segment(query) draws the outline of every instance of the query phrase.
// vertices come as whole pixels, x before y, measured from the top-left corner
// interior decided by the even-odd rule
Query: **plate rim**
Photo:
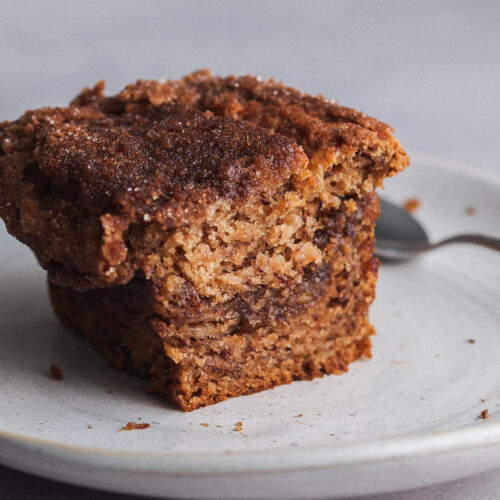
[[[233,452],[169,453],[104,449],[72,445],[0,431],[0,443],[5,450],[20,447],[44,454],[46,458],[67,459],[71,458],[73,464],[97,469],[118,468],[123,472],[146,473],[155,475],[200,477],[207,476],[223,476],[308,471],[398,461],[428,456],[436,456],[484,448],[500,446],[500,422],[483,423],[440,432],[416,433],[402,436],[376,439],[343,444],[297,448],[283,447],[274,449],[240,450]],[[286,458],[286,464],[282,465],[277,458]]]
[[[97,468],[119,468],[128,472],[168,475],[212,476],[216,475],[276,473],[291,471],[305,471],[363,464],[402,460],[431,454],[438,455],[500,445],[500,422],[479,422],[475,424],[445,431],[437,431],[339,444],[332,443],[298,448],[287,447],[246,450],[206,452],[154,452],[98,448],[71,444],[32,437],[0,429],[0,457],[5,465],[14,464],[8,458],[9,448],[21,448],[51,457],[70,458],[76,463]],[[411,161],[458,173],[475,180],[480,180],[500,189],[500,174],[443,157],[410,150]],[[287,456],[285,464],[275,458]]]

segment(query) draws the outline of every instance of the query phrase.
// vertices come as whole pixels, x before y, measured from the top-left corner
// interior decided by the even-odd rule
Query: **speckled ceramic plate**
[[[379,333],[373,340],[373,360],[353,363],[348,374],[293,384],[185,414],[146,393],[148,382],[107,368],[105,362],[81,339],[60,327],[49,308],[43,275],[28,250],[7,236],[3,228],[0,237],[0,460],[5,464],[46,477],[116,491],[173,497],[234,498],[329,498],[418,487],[500,467],[500,253],[467,245],[444,248],[410,264],[383,266],[371,317]],[[500,179],[415,153],[412,168],[387,184],[386,197],[399,202],[408,197],[418,197],[422,205],[417,214],[435,238],[464,230],[500,235]],[[52,362],[64,368],[64,380],[54,381],[46,375]],[[128,421],[150,423],[149,429],[118,432]],[[491,416],[486,421],[477,417],[486,408]],[[242,421],[241,431],[234,430],[236,423]]]

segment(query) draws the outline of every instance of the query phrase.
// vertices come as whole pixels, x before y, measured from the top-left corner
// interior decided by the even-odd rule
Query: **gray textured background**
[[[26,109],[46,105],[64,105],[84,86],[105,78],[109,93],[138,78],[178,77],[197,68],[208,67],[220,74],[257,74],[273,77],[307,92],[324,94],[390,123],[395,128],[397,136],[408,150],[418,150],[500,173],[500,1],[250,1],[227,1],[51,0],[39,1],[3,0],[0,5],[0,119],[14,119]],[[42,480],[0,467],[0,499],[83,499],[124,498]],[[386,497],[394,500],[447,499],[467,500],[500,498],[500,475],[498,471],[454,483]]]

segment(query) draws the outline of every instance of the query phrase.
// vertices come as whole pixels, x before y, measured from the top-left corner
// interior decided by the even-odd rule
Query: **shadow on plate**
[[[107,391],[115,397],[127,398],[139,404],[161,404],[172,410],[173,406],[148,393],[150,386],[149,379],[110,368],[102,356],[94,350],[84,338],[64,327],[58,320],[51,308],[45,283],[37,273],[21,271],[14,276],[9,275],[0,280],[0,315],[2,322],[0,329],[0,377],[3,372],[6,379],[15,380],[17,385],[25,383],[38,388],[57,382],[49,378],[49,369],[52,363],[62,368],[64,377],[60,383],[64,383],[65,389],[76,392],[82,391],[96,391],[100,394]]]

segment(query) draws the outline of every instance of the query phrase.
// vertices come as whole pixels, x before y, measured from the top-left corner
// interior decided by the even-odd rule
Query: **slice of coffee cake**
[[[113,97],[104,97],[102,84],[82,92],[68,108],[44,109],[26,113],[17,121],[0,124],[0,212],[10,232],[31,247],[49,276],[51,297],[57,314],[70,328],[84,333],[115,367],[129,368],[152,376],[154,389],[187,411],[234,396],[254,392],[299,379],[345,371],[349,362],[370,354],[368,307],[373,299],[377,271],[372,230],[379,210],[375,187],[408,164],[408,158],[387,125],[319,97],[308,96],[277,83],[250,77],[217,78],[202,70],[177,81],[135,83]]]

